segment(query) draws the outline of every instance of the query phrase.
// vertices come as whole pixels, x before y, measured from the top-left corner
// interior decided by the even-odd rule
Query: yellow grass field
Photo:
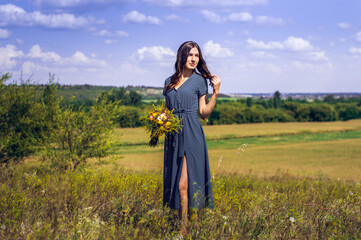
[[[361,120],[353,120],[344,122],[286,123],[274,123],[204,126],[207,142],[212,173],[227,173],[250,174],[260,176],[269,176],[286,173],[297,176],[338,178],[342,180],[352,180],[357,181],[361,180]],[[118,149],[111,158],[114,165],[132,169],[138,169],[161,170],[163,165],[163,151],[162,144],[156,148],[151,148],[146,145],[148,138],[143,129],[116,129],[112,139]],[[243,153],[239,147],[244,143],[249,143]],[[332,135],[328,136],[327,133],[340,133],[334,140]],[[350,133],[360,134],[350,138]],[[289,136],[294,136],[294,140],[287,138]],[[297,136],[303,136],[300,141]],[[326,134],[319,138],[319,134]]]

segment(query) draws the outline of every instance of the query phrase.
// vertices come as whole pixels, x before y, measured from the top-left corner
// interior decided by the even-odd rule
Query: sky
[[[27,79],[39,83],[48,83],[49,74],[54,74],[55,80],[61,84],[83,84],[115,86],[139,85],[162,87],[165,79],[173,74],[177,49],[184,42],[190,40],[198,42],[211,73],[221,77],[221,93],[271,93],[277,90],[283,93],[308,92],[361,92],[361,0],[353,0],[195,0],[14,0],[10,1],[0,0],[0,74],[11,72],[13,80]]]

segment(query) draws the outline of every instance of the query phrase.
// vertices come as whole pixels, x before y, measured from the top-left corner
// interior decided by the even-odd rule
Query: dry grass
[[[237,149],[209,149],[210,163],[212,172],[222,173],[226,172],[229,173],[250,174],[260,176],[271,176],[280,173],[287,173],[295,176],[320,177],[324,177],[337,178],[351,180],[360,180],[361,164],[361,139],[346,139],[344,140],[297,143],[277,145],[257,146],[247,146],[244,152],[237,151]],[[128,169],[143,170],[161,170],[163,166],[163,153],[161,148],[154,152],[149,152],[137,154],[136,153],[120,155],[113,158],[114,163]],[[220,167],[218,167],[220,159],[221,161]],[[111,167],[106,165],[102,167]]]
[[[204,130],[209,143],[218,143],[217,139],[225,139],[222,145],[208,148],[212,173],[232,172],[240,174],[250,174],[260,176],[268,176],[280,173],[286,173],[297,176],[338,178],[352,180],[360,180],[361,164],[361,139],[341,139],[326,141],[314,140],[296,143],[287,141],[280,144],[271,142],[290,135],[297,134],[307,135],[306,138],[312,137],[313,133],[332,132],[361,131],[361,119],[342,122],[273,123],[230,125],[204,126]],[[112,160],[113,164],[129,169],[144,170],[161,170],[163,166],[163,150],[162,146],[155,148],[146,147],[147,137],[143,129],[117,129],[114,134],[114,142],[121,145]],[[256,137],[258,136],[275,136],[266,144],[250,144],[243,152],[237,151],[237,147],[245,143],[247,137]],[[232,148],[227,147],[227,141],[231,145],[230,139],[239,139],[239,145]],[[139,144],[131,146],[125,146],[128,144]],[[111,165],[103,166],[109,168]]]
[[[208,139],[220,139],[231,138],[248,137],[261,136],[286,135],[304,133],[330,132],[335,131],[361,130],[361,119],[355,119],[357,120],[330,122],[308,122],[302,123],[298,122],[282,123],[264,123],[248,124],[226,125],[203,126],[207,140]],[[116,144],[142,144],[147,143],[148,137],[143,128],[117,128],[114,133],[113,138]]]

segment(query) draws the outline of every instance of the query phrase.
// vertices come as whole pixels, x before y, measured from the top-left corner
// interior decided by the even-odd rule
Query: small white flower
[[[5,225],[1,225],[1,229],[5,230],[6,228],[6,226]]]
[[[349,191],[349,195],[351,195],[352,197],[353,193],[354,192]]]
[[[42,190],[42,193],[45,193],[45,190]]]
[[[223,216],[222,215],[223,219],[228,219],[228,217],[227,216]]]
[[[341,178],[337,178],[338,182],[340,179]]]
[[[289,219],[293,224],[295,222],[295,218],[294,217],[290,217]]]

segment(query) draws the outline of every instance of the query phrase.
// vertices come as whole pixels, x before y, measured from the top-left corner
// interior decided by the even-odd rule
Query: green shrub
[[[44,156],[44,160],[50,159],[53,165],[63,169],[76,169],[80,164],[85,163],[88,158],[105,156],[110,147],[109,143],[110,139],[109,136],[114,127],[113,120],[118,110],[116,103],[110,103],[102,101],[91,107],[88,112],[81,108],[76,111],[74,109],[67,107],[62,108],[57,118],[57,127],[53,132],[52,139],[52,143],[47,146]]]
[[[35,151],[46,142],[51,129],[50,116],[51,114],[47,105],[43,100],[43,95],[41,91],[33,85],[28,82],[22,82],[18,85],[16,82],[9,84],[4,83],[10,78],[10,74],[4,74],[0,80],[0,162],[7,162],[11,159],[19,160],[21,158],[29,155]]]

